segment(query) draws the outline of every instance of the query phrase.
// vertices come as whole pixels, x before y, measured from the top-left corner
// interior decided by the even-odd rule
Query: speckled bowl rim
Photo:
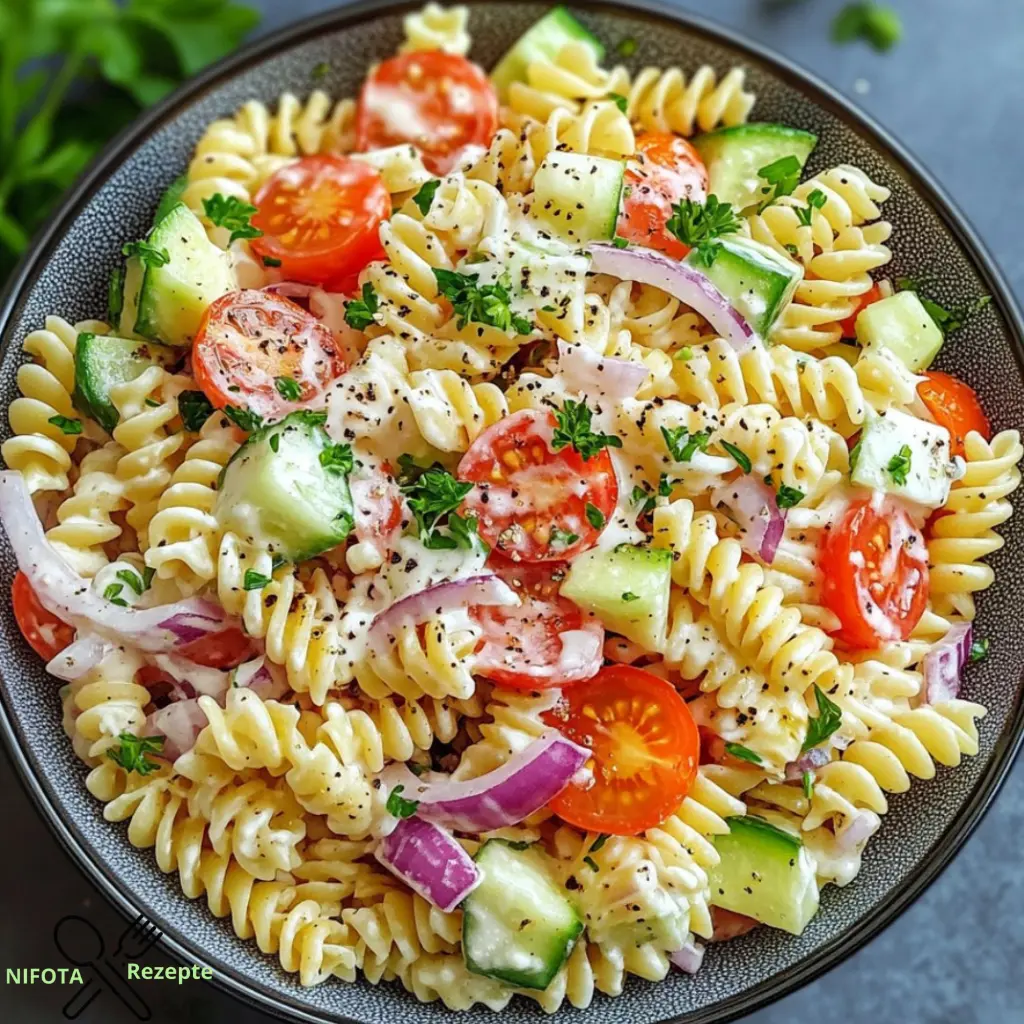
[[[1009,326],[1007,342],[1024,376],[1024,319],[1015,298],[990,253],[963,214],[921,163],[881,125],[810,71],[737,32],[700,15],[672,8],[655,0],[622,0],[618,3],[576,0],[575,6],[611,13],[619,11],[656,21],[666,21],[715,43],[722,43],[759,62],[865,138],[885,156],[928,205],[966,253]],[[1005,780],[1024,741],[1024,700],[1019,689],[1016,704],[973,791],[918,873],[893,900],[794,965],[733,996],[680,1017],[665,1018],[658,1024],[727,1022],[764,1007],[817,978],[843,962],[898,918],[942,873],[984,817]],[[298,45],[321,34],[347,28],[385,14],[417,9],[422,3],[387,0],[363,0],[278,30],[197,75],[118,135],[93,162],[52,215],[17,268],[0,300],[0,335],[4,334],[24,294],[34,287],[64,225],[74,219],[124,157],[179,109],[213,86],[241,72],[252,63]],[[31,769],[14,727],[6,690],[0,686],[0,732],[25,789],[58,840],[82,870],[120,912],[134,919],[140,911],[106,865],[93,858],[82,836]],[[163,932],[162,947],[182,961],[213,967],[215,983],[228,993],[273,1016],[315,1023],[328,1020],[284,996],[273,996],[255,989],[241,972],[200,952],[172,923],[156,919]],[[487,0],[462,0],[475,7]]]

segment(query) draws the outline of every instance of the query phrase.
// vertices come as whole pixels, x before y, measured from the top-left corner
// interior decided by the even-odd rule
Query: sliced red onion
[[[558,344],[558,367],[567,388],[587,394],[601,394],[616,400],[634,397],[649,373],[643,364],[619,358],[604,356],[584,345],[568,343],[560,340]]]
[[[795,761],[787,763],[785,767],[785,778],[791,781],[800,780],[806,772],[813,772],[831,762],[830,748],[824,746],[812,748]]]
[[[495,574],[487,573],[436,585],[401,599],[376,616],[368,632],[369,646],[380,655],[385,655],[395,640],[398,629],[405,625],[417,625],[447,610],[467,608],[472,605],[495,605],[518,606],[520,602],[514,591]]]
[[[374,856],[385,867],[430,903],[445,912],[453,911],[469,893],[481,883],[483,877],[476,865],[456,839],[447,831],[428,821],[415,817],[400,821],[393,831],[379,842]]]
[[[688,974],[696,974],[700,968],[704,957],[706,947],[698,943],[691,937],[683,947],[668,956],[673,965]]]
[[[925,684],[922,702],[928,704],[942,703],[956,698],[959,693],[962,669],[969,659],[972,643],[972,627],[968,622],[952,626],[942,640],[934,646],[924,658],[923,671]]]
[[[165,740],[160,755],[171,761],[192,749],[200,732],[207,724],[207,717],[200,707],[197,697],[172,703],[150,714],[146,720],[143,735],[162,735]]]
[[[88,580],[76,573],[57,553],[46,539],[23,478],[17,471],[0,471],[0,516],[18,562],[43,606],[55,615],[84,633],[94,633],[102,638],[151,652],[167,652],[182,644],[227,628],[230,623],[226,613],[213,603],[197,598],[147,609],[121,608],[95,593]]]
[[[858,810],[855,814],[837,834],[837,842],[842,849],[849,852],[855,850],[869,839],[879,827],[880,821],[877,815],[870,811]]]
[[[261,656],[245,662],[229,670],[212,668],[175,655],[156,654],[148,660],[160,669],[173,681],[178,699],[203,694],[222,700],[229,689],[245,687],[251,689],[264,699],[280,697],[288,689],[283,673]]]
[[[418,816],[459,831],[482,832],[515,825],[544,806],[565,787],[591,756],[589,750],[572,742],[555,730],[548,730],[523,750],[515,754],[501,767],[475,779],[455,782],[447,778],[435,781],[428,776],[417,778],[403,765],[393,765],[382,774],[390,788],[402,784],[403,798],[418,801]]]
[[[81,633],[76,636],[75,641],[59,653],[45,666],[49,674],[68,682],[77,680],[96,667],[113,648],[111,643],[93,633]]]
[[[749,553],[758,557],[767,564],[772,563],[785,531],[786,513],[778,508],[775,492],[760,480],[747,474],[721,485],[711,492],[711,500],[713,504],[726,506],[742,531],[740,539],[741,546]]]
[[[711,326],[738,351],[745,351],[756,339],[756,333],[747,321],[729,302],[709,279],[697,269],[648,248],[636,246],[619,248],[607,243],[593,243],[589,248],[592,258],[591,268],[594,273],[604,273],[628,281],[635,281],[657,287],[689,306],[706,319]]]

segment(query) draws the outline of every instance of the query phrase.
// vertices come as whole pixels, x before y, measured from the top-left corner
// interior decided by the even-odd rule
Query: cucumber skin
[[[527,64],[536,60],[553,61],[561,47],[567,42],[578,41],[586,43],[594,52],[598,61],[603,60],[605,48],[562,4],[551,10],[523,33],[497,64],[491,74],[491,80],[503,99],[510,85],[516,81],[523,81]]]
[[[560,937],[564,939],[564,949],[553,950],[543,972],[520,971],[513,968],[505,969],[485,968],[475,961],[472,955],[474,921],[473,916],[473,900],[486,895],[486,870],[484,881],[466,897],[463,903],[463,954],[467,969],[473,973],[492,978],[520,988],[543,990],[549,986],[567,959],[584,927],[583,922],[574,906],[558,892],[559,897],[571,911],[574,919],[571,925],[565,929]],[[499,839],[489,839],[482,845],[473,859],[479,864],[486,861],[493,844],[503,847],[510,853],[516,849],[510,841]]]

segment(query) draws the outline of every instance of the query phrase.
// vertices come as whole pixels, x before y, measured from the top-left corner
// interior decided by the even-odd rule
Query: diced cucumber
[[[131,255],[125,262],[122,288],[123,288],[118,325],[119,336],[128,337],[135,336],[135,325],[137,316],[139,297],[145,270],[140,258]]]
[[[729,833],[715,836],[713,840],[721,861],[708,871],[712,905],[751,917],[764,924],[800,935],[817,910],[819,899],[814,861],[799,838],[755,815],[728,817]]]
[[[583,928],[579,915],[545,867],[538,855],[528,849],[518,849],[506,840],[490,839],[482,845],[474,858],[484,879],[463,901],[463,951],[467,968],[471,971],[521,988],[546,989],[566,960]]]
[[[614,238],[623,186],[625,162],[607,158],[576,153],[555,151],[547,155],[535,174],[532,212],[535,218],[549,226],[560,237],[576,245],[598,240],[608,240]]]
[[[668,550],[649,548],[622,544],[609,551],[592,549],[578,556],[572,563],[559,592],[584,609],[593,612],[607,628],[655,652],[664,646],[668,619],[672,557]]]
[[[602,59],[605,51],[603,45],[563,6],[559,5],[551,10],[530,27],[505,54],[491,74],[491,80],[503,100],[511,83],[525,80],[527,66],[534,61],[551,63],[566,43],[577,41],[587,44],[593,51],[598,62]]]
[[[111,388],[135,379],[151,366],[170,367],[180,359],[180,353],[168,347],[142,340],[83,333],[78,336],[75,352],[75,386],[72,398],[75,405],[83,414],[92,418],[108,432],[112,432],[119,422],[119,414],[110,398]]]
[[[856,320],[856,339],[866,348],[887,348],[903,362],[911,372],[919,372],[929,366],[942,346],[944,339],[941,331],[913,291],[902,291],[872,303],[862,309]]]
[[[709,193],[740,211],[764,200],[766,183],[759,175],[759,170],[786,156],[795,156],[802,169],[817,141],[817,135],[781,124],[753,122],[714,130],[696,138],[693,142],[709,171]]]
[[[930,508],[939,508],[947,502],[952,481],[958,475],[957,466],[951,459],[949,433],[944,427],[913,417],[894,408],[879,415],[871,414],[865,422],[859,441],[851,456],[851,480],[856,485],[888,492],[906,500]]]
[[[178,204],[157,223],[148,237],[148,244],[170,255],[169,262],[159,266],[152,262],[146,265],[139,293],[135,333],[173,345],[190,345],[208,306],[219,297],[237,288],[237,282],[229,255],[209,241],[201,222],[184,204]]]
[[[792,297],[802,278],[802,267],[796,262],[785,258],[769,247],[748,239],[716,239],[710,249],[693,249],[684,261],[703,273],[744,317],[762,339],[766,338],[773,324]]]
[[[323,464],[322,454],[333,446],[322,425],[323,415],[301,410],[254,432],[235,453],[225,468],[214,511],[220,525],[294,563],[308,559],[345,541],[353,525],[353,506],[346,473]]]

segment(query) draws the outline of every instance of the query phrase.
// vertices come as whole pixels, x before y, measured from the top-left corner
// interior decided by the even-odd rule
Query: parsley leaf
[[[621,249],[629,246],[629,240],[621,236],[617,235],[612,239],[613,246]]]
[[[532,328],[526,319],[512,314],[507,280],[487,285],[478,285],[479,275],[462,273],[435,268],[433,272],[441,292],[451,303],[457,318],[457,328],[462,329],[469,322],[477,322],[508,332],[513,330],[519,334],[529,334]]]
[[[683,426],[671,428],[662,427],[661,431],[667,450],[675,461],[683,463],[689,463],[696,452],[706,450],[711,437],[710,430],[699,431],[692,434]]]
[[[228,405],[223,408],[224,415],[242,430],[250,433],[259,429],[263,426],[263,418],[249,409]]]
[[[746,747],[737,743],[725,743],[725,749],[727,753],[736,758],[757,765],[763,764],[763,760],[760,755]]]
[[[346,443],[336,443],[328,446],[321,450],[319,457],[319,464],[329,471],[344,474],[351,473],[354,463],[352,448]]]
[[[115,574],[116,578],[121,580],[131,588],[136,594],[141,596],[147,586],[141,576],[132,570],[124,569],[118,570]]]
[[[276,268],[282,266],[282,260],[274,257],[266,256],[262,256],[262,262],[264,267]]]
[[[461,482],[441,467],[424,470],[413,482],[400,485],[416,520],[421,540],[429,547],[433,544],[435,548],[453,548],[458,545],[460,537],[471,542],[476,522],[474,517],[471,531],[468,522],[464,526],[456,525],[450,537],[436,532],[447,516],[449,529],[453,526],[450,517],[473,488],[472,482]]]
[[[623,57],[626,58],[633,56],[637,51],[638,47],[638,43],[636,39],[632,37],[626,37],[619,42],[616,47],[617,52]]]
[[[827,201],[826,195],[818,189],[815,189],[806,197],[807,207],[793,207],[800,223],[805,226],[810,226],[812,222],[813,210],[822,208]]]
[[[853,2],[845,5],[836,15],[832,23],[832,40],[840,45],[859,39],[863,39],[879,52],[886,52],[901,40],[903,28],[901,20],[897,12],[887,4],[872,2]]]
[[[673,206],[673,213],[666,223],[666,227],[686,245],[693,247],[717,237],[737,231],[740,226],[740,222],[730,204],[720,202],[715,195],[709,195],[704,203],[685,199]]]
[[[166,248],[157,248],[144,241],[134,241],[125,244],[122,248],[122,254],[129,257],[137,256],[142,263],[148,267],[158,268],[170,262],[170,254]]]
[[[370,282],[365,282],[362,287],[360,299],[354,299],[345,304],[345,310],[344,319],[347,324],[357,330],[364,330],[372,324],[379,307],[379,300]]]
[[[251,224],[251,217],[258,212],[257,207],[234,196],[225,197],[221,192],[202,200],[205,214],[214,225],[230,231],[229,245],[239,239],[257,238],[263,235],[263,231]]]
[[[760,211],[782,196],[791,194],[798,184],[802,166],[798,158],[793,155],[787,155],[759,169],[757,173],[767,184],[761,190],[768,198],[759,206]]]
[[[797,505],[805,496],[804,492],[784,484],[780,486],[776,495],[776,502],[779,509],[788,509]]]
[[[589,852],[594,853],[599,852],[607,842],[611,835],[602,833],[598,837],[591,846]]]
[[[689,346],[683,346],[672,356],[675,361],[688,362],[692,360],[694,356],[694,350]]]
[[[895,484],[899,486],[906,485],[907,477],[911,467],[912,449],[907,445],[903,445],[899,450],[890,460],[886,467]]]
[[[606,523],[606,516],[593,504],[588,501],[585,505],[585,516],[592,527],[597,530],[603,529]]]
[[[302,389],[300,384],[293,378],[289,376],[279,376],[275,378],[275,387],[279,394],[287,401],[298,401],[302,395]]]
[[[127,732],[122,732],[119,737],[119,746],[108,748],[106,755],[117,764],[128,772],[135,772],[144,776],[161,768],[158,763],[149,759],[148,754],[159,754],[163,751],[164,736],[139,737]]]
[[[600,870],[598,863],[589,854],[582,857],[583,861],[593,872],[598,873]]]
[[[570,444],[586,462],[607,447],[622,448],[622,440],[617,436],[593,432],[592,427],[592,412],[584,400],[577,401],[566,399],[562,409],[554,411],[557,422],[557,426],[552,436],[551,449],[557,452]]]
[[[389,793],[386,803],[386,810],[396,818],[405,819],[412,817],[418,809],[419,801],[404,798],[400,795],[404,790],[403,784],[398,784]]]
[[[104,589],[103,597],[111,603],[121,607],[129,607],[127,602],[124,598],[120,596],[123,591],[123,584],[119,583],[111,583]]]
[[[743,471],[745,473],[750,473],[752,469],[752,464],[749,456],[738,447],[730,442],[724,440],[720,443],[725,450],[735,461]]]
[[[722,249],[721,243],[710,241],[704,241],[699,243],[694,247],[695,259],[706,267],[711,267]]]
[[[988,638],[984,638],[973,641],[971,646],[968,659],[969,663],[976,663],[982,661],[988,656],[990,647],[990,642]]]
[[[67,417],[58,414],[51,417],[47,420],[48,423],[60,429],[63,434],[68,435],[78,435],[82,433],[83,427],[81,420]]]
[[[831,701],[818,685],[814,683],[814,689],[818,711],[818,716],[809,719],[807,733],[800,752],[804,752],[820,745],[830,736],[840,728],[842,721],[842,712],[838,705]]]
[[[626,114],[628,103],[627,97],[623,95],[615,93],[608,94],[608,99],[614,103],[621,113]]]
[[[412,198],[412,200],[419,209],[423,216],[427,215],[432,204],[435,194],[441,183],[441,179],[431,179],[424,183]]]
[[[310,72],[310,76],[313,81],[319,81],[325,78],[330,73],[330,64],[324,60],[314,65]]]
[[[213,414],[213,406],[203,392],[198,390],[182,391],[178,397],[178,411],[185,429],[191,432],[196,432],[200,430],[209,416]]]
[[[554,550],[563,550],[573,545],[580,539],[578,535],[563,529],[556,525],[551,528],[548,546]]]
[[[623,602],[629,603],[640,599],[638,595],[630,591],[626,591],[621,594],[621,598]]]
[[[809,770],[803,772],[802,777],[802,786],[804,795],[808,800],[812,799],[814,790],[814,773]]]
[[[247,569],[244,575],[243,582],[243,589],[246,591],[260,590],[266,587],[271,581],[271,577],[251,569]]]

